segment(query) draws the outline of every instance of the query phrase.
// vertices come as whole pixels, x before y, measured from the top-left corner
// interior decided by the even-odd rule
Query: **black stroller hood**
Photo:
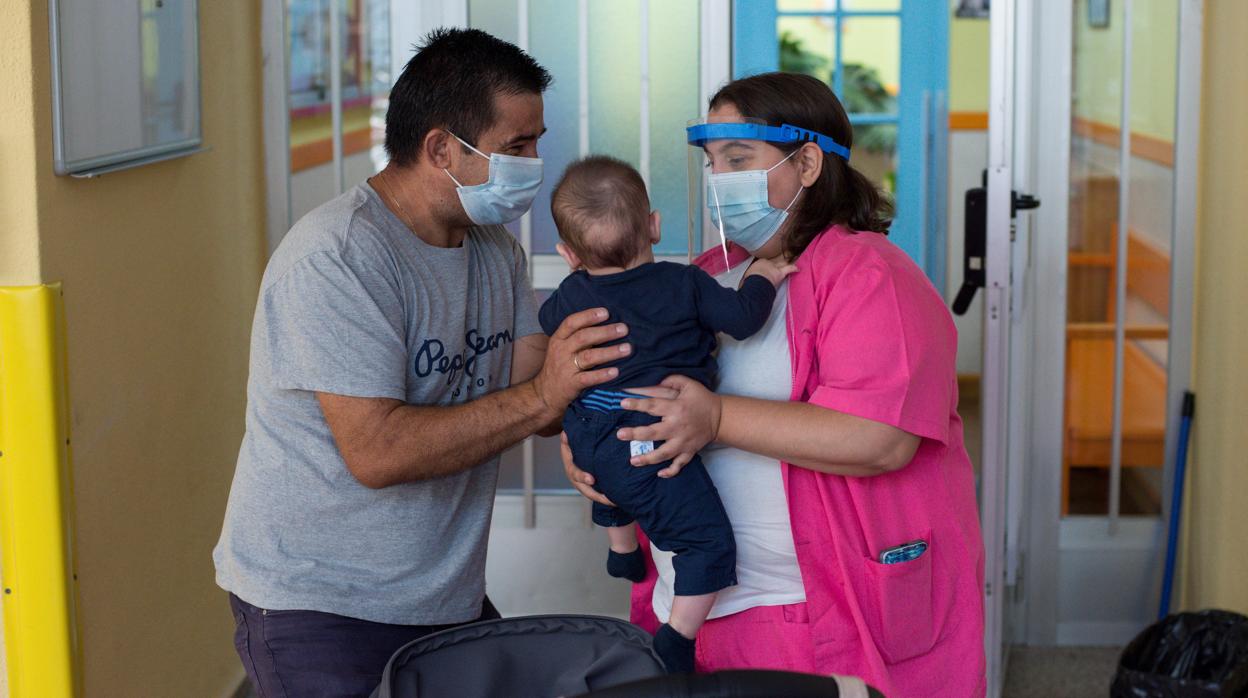
[[[411,642],[398,650],[388,663],[373,698],[492,698],[496,696],[546,698],[575,695],[664,674],[664,667],[651,648],[651,636],[636,626],[614,618],[573,615],[544,615],[486,621],[439,632]]]

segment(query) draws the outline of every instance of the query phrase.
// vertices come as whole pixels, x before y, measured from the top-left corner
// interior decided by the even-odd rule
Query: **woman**
[[[710,167],[708,207],[732,245],[727,255],[714,249],[696,261],[724,283],[738,283],[754,259],[794,260],[798,268],[778,295],[769,327],[741,343],[722,337],[718,394],[678,375],[622,406],[662,417],[651,427],[621,430],[620,439],[665,442],[651,454],[633,459],[638,466],[675,459],[660,475],[673,476],[692,453],[701,452],[732,521],[738,549],[738,586],[724,591],[698,637],[698,669],[759,668],[857,675],[890,696],[971,696],[985,693],[982,596],[983,558],[973,476],[956,410],[956,332],[942,299],[917,266],[885,237],[892,209],[873,184],[847,164],[853,131],[843,108],[825,84],[805,75],[770,73],[730,82],[712,98],[702,144]],[[653,630],[670,605],[670,558],[659,551],[647,579],[633,588],[633,621]],[[602,502],[590,475],[576,468],[564,448],[567,475],[584,495]],[[802,140],[792,140],[793,129],[758,129],[759,120],[772,127],[795,125]]]

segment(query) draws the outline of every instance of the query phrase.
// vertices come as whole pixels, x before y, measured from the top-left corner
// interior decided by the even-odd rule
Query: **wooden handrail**
[[[1115,324],[1108,322],[1081,322],[1067,324],[1067,339],[1112,339],[1115,334]],[[1126,339],[1137,340],[1145,340],[1168,339],[1169,327],[1165,324],[1149,324],[1147,325],[1128,325],[1124,328]]]

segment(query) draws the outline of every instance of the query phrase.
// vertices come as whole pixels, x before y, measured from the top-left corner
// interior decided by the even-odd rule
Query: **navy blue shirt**
[[[611,344],[630,342],[634,351],[624,359],[597,367],[619,367],[618,377],[593,389],[634,388],[656,385],[672,374],[685,375],[711,388],[717,367],[713,352],[716,347],[715,333],[723,332],[739,340],[758,332],[768,320],[776,294],[775,288],[764,276],[747,277],[739,290],[726,288],[698,267],[657,261],[615,274],[592,275],[582,270],[569,275],[538,311],[542,330],[552,335],[566,317],[580,311],[598,307],[608,308],[611,322],[624,322],[628,327],[628,336]]]

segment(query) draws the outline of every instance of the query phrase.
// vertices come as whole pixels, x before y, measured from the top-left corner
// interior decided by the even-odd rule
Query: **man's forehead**
[[[544,123],[543,104],[541,95],[525,93],[523,94],[498,95],[495,102],[496,122],[489,132],[503,142],[538,137],[547,130]]]

